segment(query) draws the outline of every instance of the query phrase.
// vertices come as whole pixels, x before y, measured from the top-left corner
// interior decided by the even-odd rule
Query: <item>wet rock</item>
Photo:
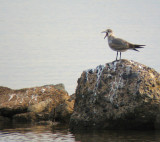
[[[54,115],[51,113],[60,105],[62,105],[70,99],[70,97],[65,89],[63,84],[59,84],[57,85],[47,85],[39,87],[27,88],[22,89],[18,90],[14,90],[4,87],[0,87],[0,97],[1,95],[0,104],[0,116],[7,117],[12,119],[15,121],[27,122],[40,121],[54,119]],[[71,102],[66,103],[71,107],[64,107],[63,110],[59,110],[59,113],[63,113],[63,111],[67,111],[68,112],[68,116],[69,118],[73,110],[74,100]],[[61,118],[60,120],[67,119],[65,118]]]
[[[22,113],[13,115],[13,122],[25,123],[28,122],[33,122],[37,120],[36,113],[32,112],[25,112],[27,113]]]
[[[0,123],[1,123],[12,121],[7,117],[0,116]]]
[[[99,129],[156,129],[160,124],[159,118],[160,110],[160,75],[155,70],[148,67],[139,63],[133,61],[123,60],[119,60],[121,61],[116,61],[99,66],[95,69],[84,71],[81,76],[78,80],[78,85],[76,91],[76,98],[75,102],[74,111],[71,117],[70,122],[70,129],[88,129],[92,128]]]
[[[68,100],[67,100],[63,103],[56,106],[54,110],[54,112],[52,116],[55,118],[53,119],[63,122],[69,122],[70,118],[71,115],[73,111],[74,101],[73,99],[71,102],[69,98]]]
[[[8,127],[11,123],[12,122],[10,118],[6,117],[0,116],[0,130],[4,130],[3,129]]]

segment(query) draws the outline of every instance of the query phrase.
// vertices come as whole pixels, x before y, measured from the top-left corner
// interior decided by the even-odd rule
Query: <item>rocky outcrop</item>
[[[105,65],[100,65],[95,69],[90,69],[83,72],[81,76],[78,80],[78,85],[76,91],[76,98],[75,102],[74,111],[71,117],[70,122],[70,129],[88,129],[92,128],[99,129],[156,129],[160,128],[160,75],[155,70],[148,67],[139,63],[132,61],[124,60],[120,60],[109,63]]]
[[[0,117],[3,118],[8,118],[14,121],[19,122],[29,122],[40,121],[49,120],[58,121],[62,121],[64,122],[69,121],[70,115],[72,114],[73,110],[74,100],[70,101],[70,97],[65,89],[63,84],[59,84],[57,85],[48,85],[40,87],[28,88],[18,90],[14,90],[4,87],[0,87],[0,98],[1,96],[0,103]],[[60,115],[57,115],[57,109],[58,110],[58,114]],[[60,106],[64,106],[65,107],[60,107]]]

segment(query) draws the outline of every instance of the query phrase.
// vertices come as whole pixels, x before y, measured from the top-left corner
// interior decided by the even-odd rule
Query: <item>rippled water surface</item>
[[[5,128],[1,128],[0,133],[0,142],[29,142],[27,141],[34,142],[156,142],[160,141],[160,131],[135,131],[131,130],[127,131],[107,130],[100,130],[96,131],[90,130],[85,130],[78,132],[71,132],[68,127],[68,126],[61,124],[55,126],[45,125],[37,125],[25,124],[21,125],[13,124]]]
[[[30,141],[35,142],[49,142],[53,141],[58,142],[62,141],[67,142],[74,142],[75,140],[74,135],[72,134],[68,131],[68,127],[63,125],[56,126],[44,125],[38,125],[24,124],[22,125],[15,125],[10,128],[4,129],[3,128],[0,132],[0,142],[23,142],[27,141],[26,142]]]

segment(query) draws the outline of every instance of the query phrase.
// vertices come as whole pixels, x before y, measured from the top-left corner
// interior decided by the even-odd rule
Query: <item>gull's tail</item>
[[[145,48],[142,46],[146,46],[144,45],[139,45],[135,44],[134,46],[133,44],[133,50],[138,51],[140,51],[136,49],[138,48]]]

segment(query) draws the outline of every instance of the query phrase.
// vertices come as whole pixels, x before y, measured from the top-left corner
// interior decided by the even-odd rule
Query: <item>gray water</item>
[[[104,40],[104,35],[100,32],[110,27],[114,31],[115,35],[136,44],[144,44],[147,46],[139,52],[129,51],[122,53],[122,58],[136,61],[151,67],[159,72],[160,50],[160,0],[135,0],[131,1],[127,0],[74,0],[6,0],[0,0],[0,86],[4,86],[16,89],[51,84],[64,83],[67,91],[71,94],[74,93],[77,85],[77,80],[80,76],[83,70],[94,68],[99,65],[107,63],[115,60],[116,52],[112,51],[108,46],[107,40]],[[47,139],[47,141],[93,141],[99,142],[106,141],[159,141],[159,132],[155,131],[133,131],[124,131],[126,132],[110,131],[86,132],[75,134],[71,133],[68,129],[64,128],[62,130],[36,126],[27,128],[25,127],[17,128],[18,126],[15,128],[4,129],[0,131],[0,141],[44,141]]]
[[[68,126],[62,125],[51,126],[47,125],[34,125],[28,124],[14,125],[16,124],[8,126],[8,128],[1,129],[0,132],[0,142],[156,142],[160,141],[160,131],[137,131],[131,130],[127,131],[109,130],[103,130],[93,131],[95,130],[85,131],[73,132],[69,130]]]

